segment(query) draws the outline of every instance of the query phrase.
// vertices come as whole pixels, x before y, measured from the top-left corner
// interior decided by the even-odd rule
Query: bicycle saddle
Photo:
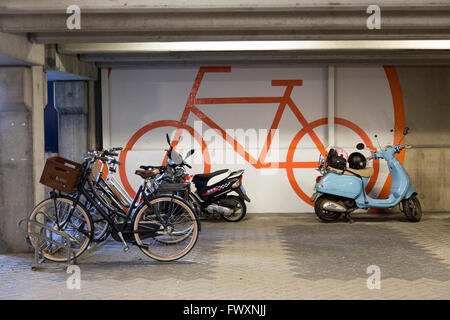
[[[142,165],[141,164],[140,169],[147,170],[153,169],[155,168],[160,170],[161,171],[166,167],[164,166],[158,166],[148,165],[146,166]]]
[[[135,171],[135,174],[143,178],[143,179],[147,179],[155,176],[160,173],[160,170],[158,168],[154,168],[150,170],[139,170],[139,169]]]
[[[211,173],[205,174],[198,174],[194,176],[192,180],[194,184],[204,185],[208,185],[208,186],[216,183],[226,178],[231,174],[230,170],[226,169],[222,169]],[[215,177],[218,177],[215,179],[211,179]]]

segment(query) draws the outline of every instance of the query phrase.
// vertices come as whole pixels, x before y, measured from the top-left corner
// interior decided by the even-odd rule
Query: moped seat
[[[185,191],[190,185],[190,183],[163,183],[158,187],[158,191],[161,192],[172,192]]]
[[[374,173],[374,169],[371,167],[370,167],[363,169],[353,169],[347,168],[346,171],[340,170],[342,169],[337,169],[332,167],[328,167],[329,171],[346,175],[353,175],[352,172],[362,177],[368,178],[372,176]]]
[[[209,186],[218,182],[228,177],[231,173],[231,171],[227,169],[223,169],[211,173],[205,174],[198,174],[193,177],[193,183],[196,185],[207,185]]]

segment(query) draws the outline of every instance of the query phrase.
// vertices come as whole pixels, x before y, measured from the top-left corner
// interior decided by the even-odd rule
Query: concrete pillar
[[[44,156],[45,158],[45,141],[44,118],[44,110],[47,103],[47,84],[46,73],[44,73],[42,66],[36,66],[31,68],[32,78],[32,120],[33,154],[33,170],[34,192],[34,203],[37,204],[45,198],[45,187],[39,182],[45,163]]]
[[[46,85],[44,74],[41,67],[0,67],[0,74],[0,252],[23,252],[28,250],[23,232],[18,230],[17,223],[20,219],[27,217],[36,202],[44,199],[44,187],[38,183],[44,162],[44,152],[43,111],[45,104],[45,97],[44,93]]]
[[[96,114],[95,109],[96,107],[95,102],[96,104],[95,97],[95,81],[89,81],[88,84],[88,120],[89,118],[88,125],[88,150],[92,150],[96,148]]]
[[[88,119],[88,89],[87,82],[83,81],[55,81],[55,106],[58,112],[59,130],[59,155],[77,162],[82,162],[85,154],[88,149],[88,128],[89,124]]]

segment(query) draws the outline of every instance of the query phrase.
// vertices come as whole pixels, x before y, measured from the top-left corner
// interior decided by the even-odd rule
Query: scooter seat
[[[331,172],[338,173],[346,175],[353,175],[352,172],[362,177],[368,178],[372,176],[374,173],[374,169],[371,167],[370,167],[363,169],[353,169],[347,168],[346,171],[340,170],[342,169],[337,169],[332,167],[328,167],[329,171]]]
[[[219,170],[211,173],[205,174],[198,174],[193,177],[193,183],[196,185],[207,185],[209,186],[218,182],[224,179],[230,175],[231,171],[227,169],[222,169],[224,170]],[[214,178],[216,179],[211,179]]]

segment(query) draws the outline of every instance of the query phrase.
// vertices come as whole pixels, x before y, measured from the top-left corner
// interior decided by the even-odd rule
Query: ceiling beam
[[[11,33],[30,34],[32,41],[50,43],[71,41],[84,42],[94,42],[135,41],[142,37],[144,41],[208,40],[294,39],[302,40],[317,39],[450,39],[450,3],[446,1],[399,1],[393,5],[388,1],[378,1],[381,11],[381,29],[369,30],[366,25],[369,15],[366,10],[371,1],[339,1],[333,4],[323,1],[282,1],[271,6],[265,0],[258,4],[253,1],[244,2],[249,5],[253,2],[255,7],[238,6],[236,2],[218,1],[208,7],[209,1],[179,1],[173,6],[163,6],[161,1],[150,1],[145,5],[138,1],[94,1],[79,3],[81,11],[81,30],[69,30],[66,25],[68,16],[65,5],[74,1],[50,1],[42,0],[34,2],[32,6],[21,6],[22,1],[15,0],[0,4],[0,31]]]
[[[84,13],[121,13],[125,12],[134,13],[157,12],[212,12],[225,11],[229,12],[248,11],[284,11],[288,9],[291,11],[339,11],[360,10],[374,4],[389,10],[418,10],[429,9],[440,10],[448,6],[448,0],[377,0],[375,4],[373,0],[336,0],[332,2],[328,0],[279,0],[275,1],[271,0],[217,0],[213,1],[203,0],[179,0],[168,3],[167,0],[78,0],[75,2],[72,0],[46,0],[32,1],[32,5],[30,5],[31,0],[3,0],[0,4],[0,13],[9,14],[44,14],[65,12],[66,8],[74,4],[78,5]]]

